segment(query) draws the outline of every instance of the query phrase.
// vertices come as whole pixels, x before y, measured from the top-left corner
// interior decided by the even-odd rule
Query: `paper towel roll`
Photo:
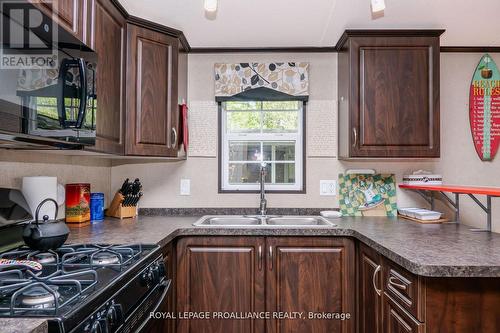
[[[51,198],[57,201],[60,206],[64,203],[64,188],[62,185],[58,185],[56,177],[35,176],[37,177],[23,177],[22,182],[22,192],[30,208],[34,220],[35,217],[35,212],[40,202],[48,198]],[[39,216],[40,220],[44,215],[48,215],[50,219],[55,219],[55,208],[53,204],[47,203],[40,209]]]

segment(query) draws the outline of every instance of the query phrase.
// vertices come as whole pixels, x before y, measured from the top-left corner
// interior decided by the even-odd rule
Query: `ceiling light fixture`
[[[204,0],[204,8],[206,12],[208,12],[212,13],[217,11],[218,4],[218,0]]]
[[[381,12],[385,10],[385,1],[383,0],[371,0],[371,8],[373,13],[376,13]]]

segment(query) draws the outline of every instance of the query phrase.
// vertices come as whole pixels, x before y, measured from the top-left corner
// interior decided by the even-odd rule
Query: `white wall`
[[[441,158],[436,169],[443,174],[446,183],[450,184],[488,186],[495,186],[500,187],[500,154],[491,162],[482,162],[477,155],[472,141],[469,123],[469,98],[468,94],[473,72],[483,54],[461,54],[441,53]],[[468,196],[462,196],[461,203],[462,220],[468,224],[483,228],[486,223],[486,215]],[[500,232],[500,198],[492,198],[493,210],[493,228],[496,232]],[[495,61],[500,66],[500,54],[490,54]]]

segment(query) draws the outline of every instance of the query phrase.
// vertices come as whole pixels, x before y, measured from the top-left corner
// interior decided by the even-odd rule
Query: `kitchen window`
[[[305,179],[303,171],[305,167],[304,150],[304,101],[291,100],[287,101],[226,101],[220,103],[220,162],[219,190],[223,192],[246,191],[259,191],[260,171],[262,162],[266,162],[267,174],[265,180],[266,191],[289,191],[300,192],[304,190]]]

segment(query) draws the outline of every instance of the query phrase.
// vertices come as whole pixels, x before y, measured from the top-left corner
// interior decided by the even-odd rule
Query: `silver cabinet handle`
[[[269,269],[272,270],[273,268],[273,256],[274,258],[273,251],[273,247],[271,246],[269,246]]]
[[[260,244],[258,247],[258,267],[259,271],[262,270],[263,256],[262,250],[262,246]]]
[[[407,288],[407,286],[401,283],[396,282],[398,279],[392,276],[390,277],[389,278],[389,284],[397,288],[402,290],[406,290]]]
[[[172,127],[171,136],[171,142],[172,140],[171,145],[172,147],[176,147],[177,146],[177,142],[178,138],[177,131],[175,127]]]
[[[352,129],[352,130],[354,138],[353,142],[352,147],[356,147],[357,145],[357,130],[354,126]]]
[[[381,265],[378,265],[375,270],[372,277],[372,281],[374,289],[378,296],[381,296],[381,289],[378,289],[377,287],[376,280],[377,276],[381,269]]]

